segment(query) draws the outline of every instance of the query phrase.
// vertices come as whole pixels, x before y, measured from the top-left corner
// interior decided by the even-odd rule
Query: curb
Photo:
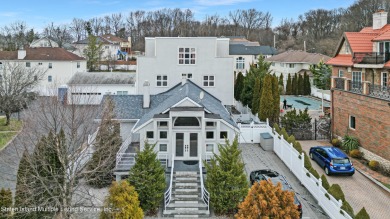
[[[386,191],[390,193],[390,189],[385,186],[377,180],[376,179],[372,177],[364,171],[357,168],[355,168],[356,170],[364,176],[366,177],[379,186]]]

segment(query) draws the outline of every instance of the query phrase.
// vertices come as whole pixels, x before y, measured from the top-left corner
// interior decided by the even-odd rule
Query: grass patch
[[[381,182],[383,185],[389,189],[390,189],[390,184],[383,183]]]
[[[6,120],[5,116],[4,118],[0,118],[0,132],[3,131],[19,131],[21,129],[22,125],[22,121],[19,121],[15,119],[11,119],[10,124],[9,126],[5,126]]]
[[[17,134],[17,132],[7,132],[1,133],[0,131],[0,149],[1,149],[11,140],[13,136]]]

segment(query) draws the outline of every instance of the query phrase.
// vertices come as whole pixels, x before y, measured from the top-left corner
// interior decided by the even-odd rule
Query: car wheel
[[[324,170],[325,170],[326,175],[330,175],[330,173],[328,167],[325,166]]]
[[[310,158],[313,160],[314,160],[313,155],[312,153],[309,153]]]

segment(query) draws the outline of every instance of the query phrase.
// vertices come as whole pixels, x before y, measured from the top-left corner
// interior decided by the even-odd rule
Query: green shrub
[[[280,134],[282,135],[285,140],[287,140],[289,136],[288,135],[288,134],[285,129],[286,128],[282,128]]]
[[[341,143],[339,139],[337,138],[333,138],[331,142],[333,146],[338,147],[340,147]]]
[[[322,182],[322,187],[326,189],[327,191],[330,187],[329,183],[325,175],[322,174],[321,178]]]
[[[312,167],[309,171],[315,178],[319,179],[320,177],[317,171],[313,168]]]
[[[370,160],[368,166],[369,164],[370,169],[374,170],[378,170],[379,168],[379,162],[374,160]]]
[[[302,147],[300,143],[301,142],[295,141],[295,143],[293,145],[296,150],[300,153],[302,153]]]
[[[355,219],[370,219],[370,217],[366,211],[364,207],[356,214]]]
[[[353,149],[355,150],[351,150],[349,153],[349,154],[351,157],[361,159],[362,157],[362,152],[359,151],[359,149]]]
[[[286,139],[287,141],[288,142],[294,144],[296,141],[295,137],[292,135],[290,136]]]
[[[277,123],[274,123],[273,127],[278,134],[280,134],[280,130],[281,131]]]
[[[342,209],[347,213],[353,218],[354,217],[354,213],[353,209],[350,205],[346,200],[344,200],[342,205],[341,208]]]
[[[348,153],[353,150],[356,149],[358,149],[359,145],[358,139],[355,137],[347,135],[345,135],[343,139],[342,148]]]
[[[329,194],[331,194],[336,200],[340,200],[340,198],[343,202],[345,201],[345,197],[343,192],[341,188],[338,184],[333,184],[328,190]]]
[[[308,170],[310,170],[312,167],[310,160],[310,159],[307,155],[305,151],[303,152],[304,154],[304,167]]]

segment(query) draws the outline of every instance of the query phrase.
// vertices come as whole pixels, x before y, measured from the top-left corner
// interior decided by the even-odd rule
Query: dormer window
[[[390,53],[390,42],[380,42],[379,45],[379,50],[378,48],[379,53]]]

